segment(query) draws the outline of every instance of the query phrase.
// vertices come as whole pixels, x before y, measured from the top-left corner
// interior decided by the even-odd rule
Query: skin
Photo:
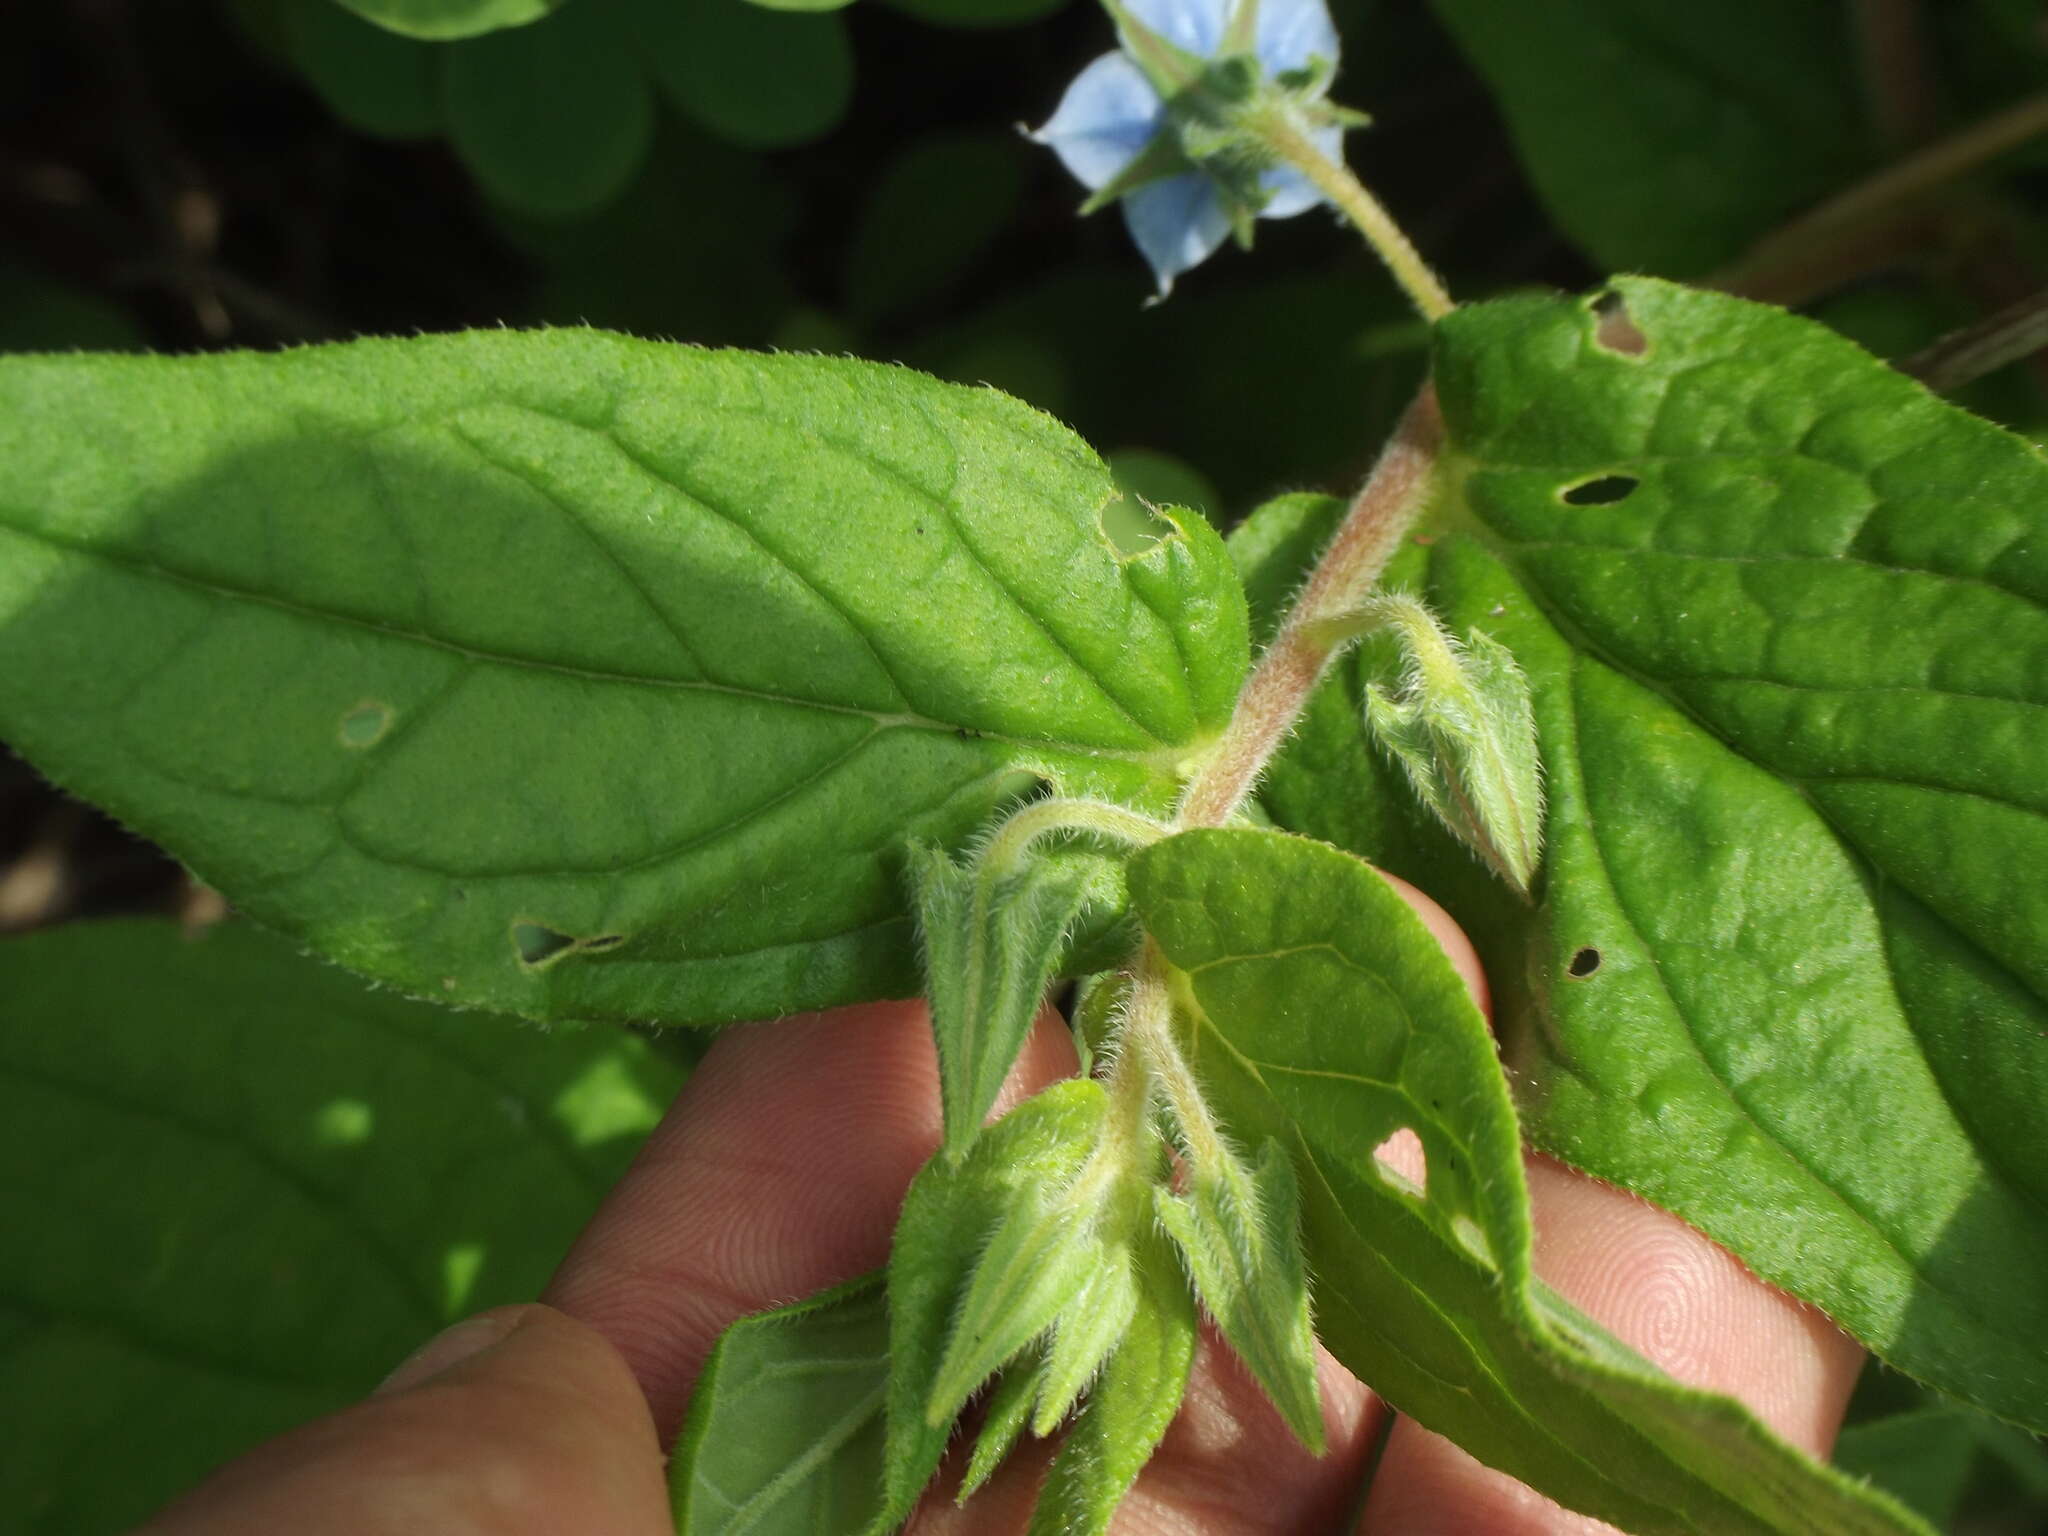
[[[733,1030],[720,1037],[638,1159],[563,1262],[542,1303],[487,1311],[430,1340],[367,1401],[281,1437],[226,1467],[143,1529],[151,1536],[394,1536],[431,1530],[447,1536],[670,1536],[663,1460],[705,1356],[726,1323],[880,1266],[904,1189],[940,1138],[936,1061],[922,1005],[888,1002]],[[1825,1455],[1862,1359],[1857,1346],[1817,1313],[1757,1280],[1729,1255],[1664,1212],[1541,1158],[1530,1159],[1538,1271],[1557,1289],[1678,1378],[1740,1397],[1791,1442]],[[1321,1361],[1330,1454],[1318,1461],[1302,1450],[1232,1356],[1210,1337],[1199,1352],[1185,1408],[1116,1519],[1119,1536],[1318,1536],[1345,1529],[1389,1410],[1331,1359]],[[1613,1528],[1567,1512],[1405,1419],[1396,1419],[1355,1530],[1413,1536],[1485,1531],[1494,1536],[1577,1536]],[[1046,1449],[1029,1443],[964,1510],[945,1495],[951,1467],[910,1526],[917,1536],[1005,1536],[1023,1531]],[[1031,1034],[998,1111],[1075,1069],[1070,1038],[1050,1013]],[[1468,940],[1427,897],[1395,882],[1431,925],[1485,1007],[1485,983]],[[1395,1141],[1383,1154],[1414,1169],[1415,1147]]]

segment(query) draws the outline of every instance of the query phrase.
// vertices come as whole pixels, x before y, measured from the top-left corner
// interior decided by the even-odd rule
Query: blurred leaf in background
[[[645,1040],[614,1027],[541,1031],[486,1014],[459,1014],[378,991],[239,922],[188,938],[169,921],[88,922],[0,943],[0,1124],[6,1127],[0,1225],[9,1235],[7,1294],[0,1307],[0,1404],[10,1405],[0,1459],[12,1531],[82,1536],[123,1529],[251,1443],[361,1396],[425,1338],[460,1316],[503,1302],[531,1300],[680,1085],[681,1072]],[[149,1009],[137,1010],[136,978],[148,978]]]

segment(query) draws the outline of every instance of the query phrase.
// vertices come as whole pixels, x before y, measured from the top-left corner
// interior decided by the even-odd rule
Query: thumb
[[[304,1536],[388,1536],[429,1531],[441,1536],[523,1536],[573,1531],[599,1536],[663,1536],[672,1529],[661,1452],[644,1398],[618,1352],[598,1333],[546,1305],[500,1307],[453,1326],[423,1345],[366,1401],[289,1433],[230,1464],[149,1524],[138,1536],[251,1536],[289,1530]]]

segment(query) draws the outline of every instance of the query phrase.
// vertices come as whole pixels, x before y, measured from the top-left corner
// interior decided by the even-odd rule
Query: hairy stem
[[[1031,802],[1014,813],[997,830],[984,851],[986,866],[997,874],[1013,869],[1033,844],[1046,837],[1061,834],[1092,833],[1135,846],[1143,846],[1162,837],[1171,829],[1153,818],[1113,802],[1055,797]]]
[[[1347,620],[1357,611],[1426,504],[1433,487],[1444,427],[1433,386],[1426,384],[1406,412],[1281,629],[1249,680],[1224,735],[1188,784],[1175,821],[1178,827],[1218,826],[1228,821],[1240,808],[1336,654],[1359,630]]]
[[[2002,154],[2048,132],[2048,93],[2036,95],[1931,144],[1829,200],[1763,238],[1737,264],[1714,275],[1711,285],[1742,295],[1783,299],[1785,275],[1828,265],[1827,259],[1841,243],[1863,238],[1871,224],[1891,215]]]
[[[1246,124],[1275,155],[1300,172],[1351,221],[1386,266],[1422,318],[1434,322],[1455,306],[1444,286],[1380,202],[1341,161],[1328,158],[1290,115],[1273,109],[1249,118]]]
[[[2035,294],[1975,324],[1942,337],[1898,365],[1900,370],[1917,378],[1939,394],[1949,392],[2048,346],[2048,291]]]

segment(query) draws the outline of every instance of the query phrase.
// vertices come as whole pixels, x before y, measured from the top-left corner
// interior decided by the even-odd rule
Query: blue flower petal
[[[1155,135],[1164,120],[1164,106],[1140,70],[1121,53],[1108,53],[1089,64],[1069,87],[1052,117],[1030,137],[1054,150],[1071,174],[1091,190],[1099,188],[1124,169]]]
[[[1229,233],[1230,224],[1214,184],[1204,174],[1186,174],[1143,185],[1122,198],[1124,216],[1131,235],[1156,274],[1161,299],[1169,293],[1175,276],[1199,264],[1218,248]]]
[[[1185,50],[1204,58],[1212,57],[1220,46],[1229,14],[1234,8],[1234,0],[1124,0],[1124,9],[1141,24]]]
[[[1304,68],[1315,55],[1335,64],[1338,60],[1338,36],[1325,0],[1262,0],[1256,32],[1256,53],[1271,73]]]
[[[1260,178],[1261,185],[1271,194],[1269,202],[1260,211],[1260,218],[1285,218],[1294,216],[1324,201],[1324,197],[1302,173],[1291,166],[1282,165],[1265,171]],[[1342,127],[1333,125],[1310,130],[1308,136],[1325,158],[1342,164]]]

